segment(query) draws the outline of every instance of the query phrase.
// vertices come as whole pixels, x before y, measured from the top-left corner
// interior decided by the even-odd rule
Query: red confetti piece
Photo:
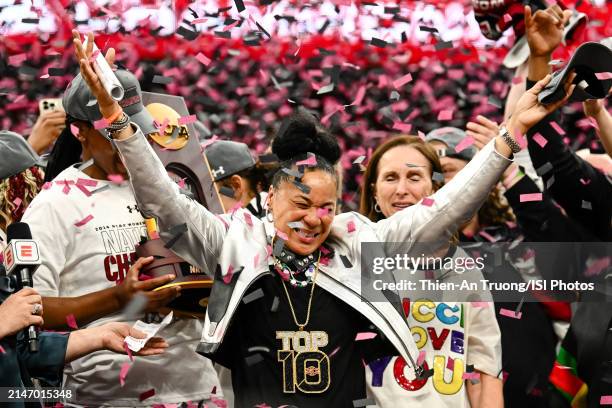
[[[454,359],[449,357],[447,360],[447,363],[446,368],[452,371],[454,371]]]
[[[131,366],[131,364],[129,363],[123,363],[121,367],[119,377],[119,381],[122,388],[125,384],[125,379],[129,370]]]
[[[360,332],[359,334],[358,332],[355,338],[355,341],[359,341],[372,339],[376,337],[377,335],[377,333],[371,332]]]
[[[509,373],[505,371],[502,372],[503,383],[505,383],[509,375]]]
[[[77,126],[73,124],[70,124],[71,133],[75,136],[78,136],[79,134],[79,130]]]
[[[455,152],[457,152],[458,153],[474,144],[474,140],[472,136],[467,136],[459,142],[455,148]]]
[[[183,116],[178,119],[178,125],[185,125],[190,124],[196,122],[197,118],[196,115],[189,115],[187,116]]]
[[[424,199],[423,197],[421,204],[425,206],[430,207],[434,204],[434,200],[432,198],[426,197]]]
[[[155,389],[151,389],[149,390],[144,392],[139,395],[139,399],[141,402],[155,395]]]
[[[107,179],[113,183],[118,184],[120,184],[124,182],[124,177],[120,174],[108,174],[107,177]]]
[[[508,317],[517,319],[521,319],[522,315],[522,311],[517,313],[514,311],[503,308],[501,308],[499,312],[500,315]]]
[[[347,229],[348,233],[351,233],[355,231],[356,229],[354,221],[353,222],[352,220],[347,223]]]
[[[504,23],[508,24],[508,23],[512,21],[512,16],[510,14],[506,13],[507,14],[504,14],[502,18],[503,18]]]
[[[223,280],[225,284],[229,284],[231,282],[233,275],[234,268],[233,265],[229,265],[227,272],[223,277]]]
[[[6,352],[4,348],[0,345],[0,353],[2,354],[6,354]]]
[[[533,140],[543,149],[548,142],[539,132],[538,132],[533,136]]]
[[[401,132],[406,133],[410,133],[412,129],[412,125],[410,124],[405,124],[401,122],[395,122],[393,126],[394,131],[395,130],[399,130]]]
[[[419,355],[416,364],[418,365],[416,366],[421,366],[425,360],[426,356],[426,352],[425,350],[421,350],[419,353]]]
[[[605,80],[612,79],[612,72],[597,72],[599,73],[595,73],[596,78],[599,80]]]
[[[520,197],[520,202],[542,201],[542,193],[531,193],[527,194],[521,194]]]
[[[66,319],[65,317],[68,327],[69,327],[73,329],[78,329],[78,324],[77,326],[76,320],[74,314],[73,314],[66,315]]]
[[[409,73],[393,81],[393,86],[397,89],[401,88],[403,86],[408,83],[412,81],[412,78],[411,73]]]
[[[47,190],[51,188],[52,184],[52,182],[45,182],[42,187],[43,190]]]
[[[552,121],[551,120],[550,125],[559,135],[563,136],[567,133],[561,128],[561,126],[554,121]]]
[[[103,118],[94,122],[94,129],[98,130],[101,129],[107,128],[109,124],[107,119]]]
[[[74,224],[77,227],[82,227],[94,218],[93,215],[89,214],[83,219],[79,221]]]
[[[476,372],[464,372],[462,378],[464,380],[479,380],[480,376],[480,374]]]
[[[442,110],[438,115],[437,120],[442,121],[452,120],[453,116],[453,111],[452,109],[450,110]]]

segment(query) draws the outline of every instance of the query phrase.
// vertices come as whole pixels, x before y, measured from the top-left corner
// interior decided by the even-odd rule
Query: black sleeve
[[[509,189],[505,191],[505,196],[511,206],[520,227],[527,241],[534,242],[585,242],[597,240],[594,236],[573,220],[565,216],[552,200],[548,192],[544,192],[541,201],[533,201],[521,202],[519,197],[523,194],[540,193],[539,188],[529,176],[525,175]]]
[[[610,204],[612,197],[612,185],[606,176],[571,151],[551,125],[552,121],[561,124],[561,115],[559,111],[554,111],[531,129],[527,132],[528,150],[533,164],[536,169],[550,163],[554,169],[543,175],[544,184],[549,186],[548,190],[551,195],[565,210],[569,216],[578,222],[601,240],[608,241],[611,237],[612,206]],[[535,142],[534,136],[538,133],[543,136],[547,142],[543,148]],[[533,87],[534,82],[528,80],[527,88]],[[554,177],[553,181],[549,180]]]
[[[42,332],[39,335],[39,351],[35,353],[29,352],[28,343],[23,335],[18,336],[17,347],[19,358],[28,371],[31,377],[40,379],[50,386],[59,387],[62,382],[63,371],[65,363],[65,358],[68,340],[68,335],[56,333]]]

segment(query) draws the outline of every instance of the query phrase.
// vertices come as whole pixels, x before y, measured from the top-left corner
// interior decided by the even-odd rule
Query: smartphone
[[[40,113],[45,113],[43,112],[58,110],[63,111],[64,109],[63,110],[62,100],[58,98],[46,98],[39,101],[39,109]]]

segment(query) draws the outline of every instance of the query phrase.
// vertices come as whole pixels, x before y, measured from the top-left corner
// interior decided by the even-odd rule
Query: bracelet
[[[103,118],[110,124],[111,124],[117,120],[123,112],[123,109],[119,108],[118,110],[109,117]]]
[[[115,134],[119,132],[120,132],[128,127],[130,123],[130,119],[128,115],[123,112],[122,111],[123,115],[120,119],[113,122],[106,127],[106,129],[108,136],[112,139]]]
[[[513,154],[519,153],[522,149],[521,148],[517,143],[510,135],[506,127],[502,125],[499,132],[499,136],[501,136],[503,140],[506,144],[511,150]]]

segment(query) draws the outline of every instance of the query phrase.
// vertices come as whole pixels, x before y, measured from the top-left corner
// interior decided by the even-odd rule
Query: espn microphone
[[[32,275],[41,263],[40,256],[36,242],[32,238],[31,232],[27,223],[17,222],[8,226],[7,231],[7,235],[8,245],[4,251],[4,262],[7,274],[14,274],[17,278],[17,283],[21,288],[26,287],[33,287],[33,282]],[[30,352],[38,352],[38,331],[36,326],[30,325],[27,330],[27,335]]]

